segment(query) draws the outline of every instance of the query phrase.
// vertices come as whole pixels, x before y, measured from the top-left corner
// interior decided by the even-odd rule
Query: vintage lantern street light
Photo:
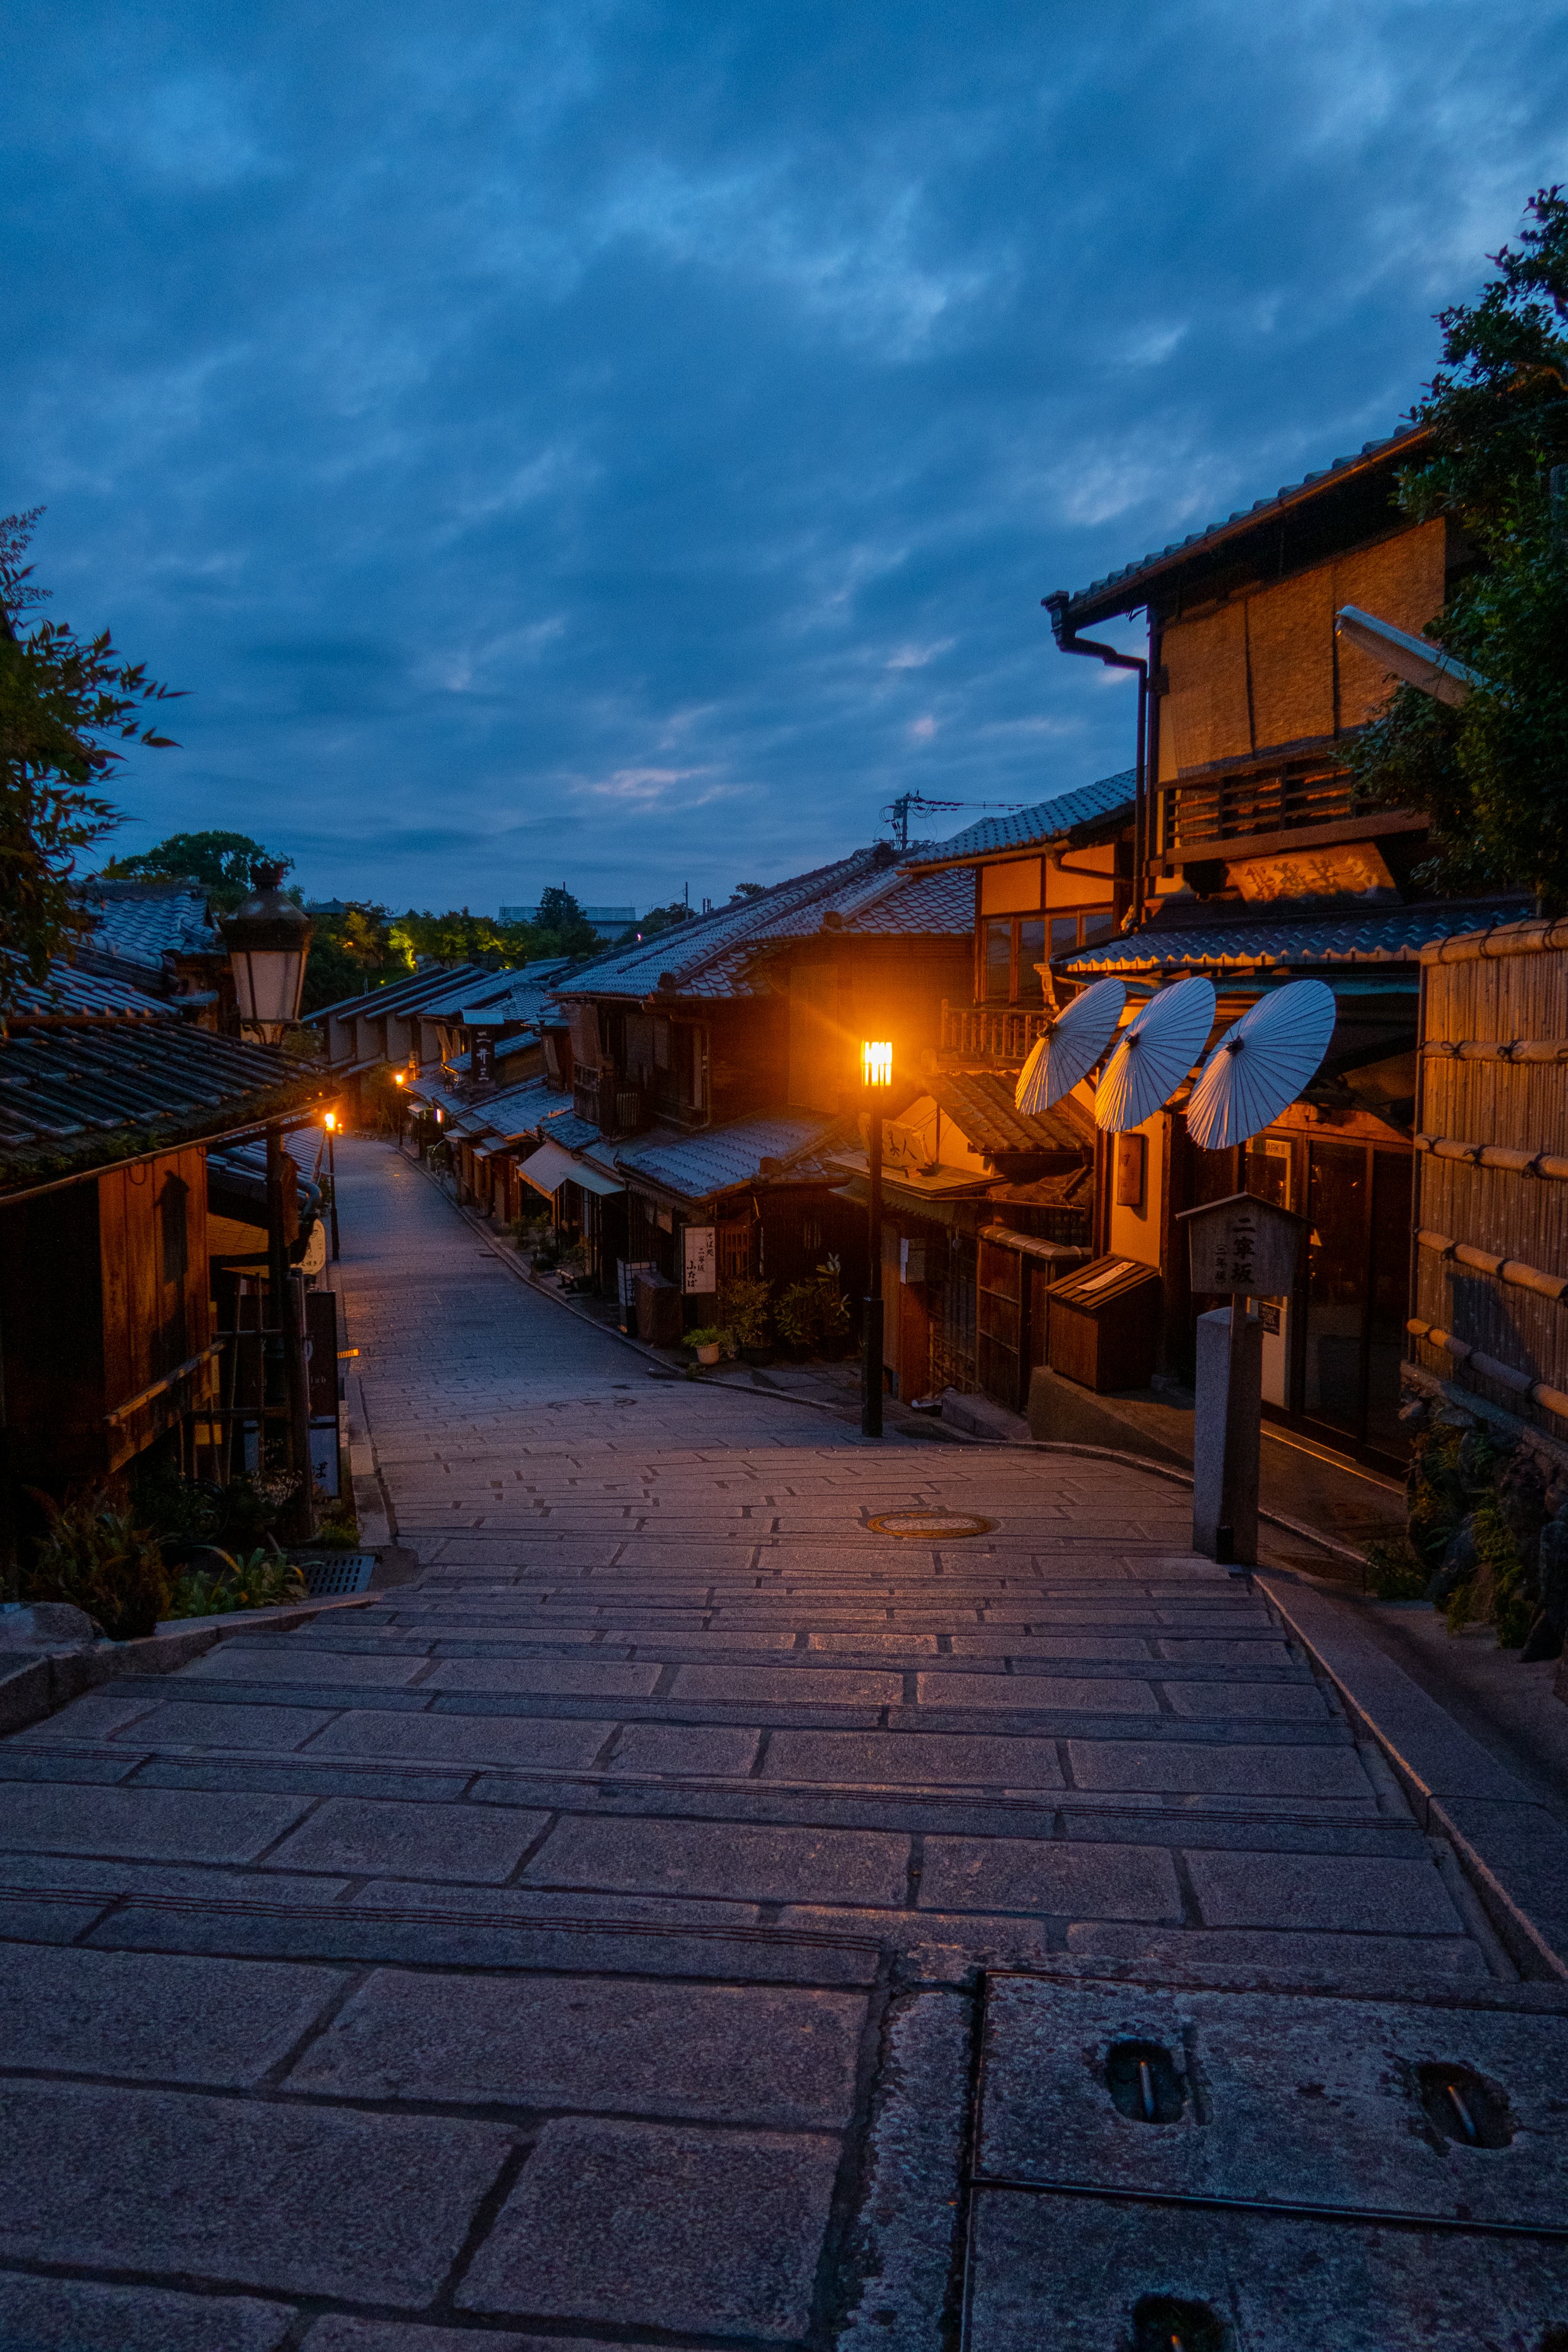
[[[335,1111],[329,1110],[324,1114],[323,1122],[326,1132],[329,1180],[330,1221],[332,1259],[335,1263],[340,1257],[340,1240],[335,1177],[335,1134],[338,1122]]]
[[[882,1101],[892,1082],[892,1046],[889,1041],[864,1041],[861,1051],[862,1090],[868,1111],[868,1292],[863,1309],[862,1434],[879,1438],[882,1435],[883,1337],[884,1307],[881,1283]]]
[[[263,1043],[277,1044],[287,1030],[298,1023],[312,926],[310,919],[280,888],[284,867],[278,865],[257,869],[255,893],[219,926],[229,955],[242,1028],[258,1035]]]

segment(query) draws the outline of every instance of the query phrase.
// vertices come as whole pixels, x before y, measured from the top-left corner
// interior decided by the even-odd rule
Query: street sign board
[[[1246,1192],[1180,1213],[1189,1231],[1191,1287],[1194,1292],[1260,1297],[1286,1297],[1293,1286],[1301,1241],[1307,1220]]]
[[[716,1254],[716,1226],[710,1225],[686,1225],[683,1234],[683,1292],[689,1295],[714,1293],[717,1288]]]

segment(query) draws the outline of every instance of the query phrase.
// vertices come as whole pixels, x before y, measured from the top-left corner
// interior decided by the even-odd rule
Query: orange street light
[[[407,1084],[406,1072],[399,1071],[394,1074],[394,1084],[401,1087]]]
[[[882,1152],[882,1116],[879,1097],[892,1084],[892,1046],[889,1041],[865,1040],[861,1047],[862,1089],[868,1099],[868,1294],[863,1306],[862,1433],[871,1438],[882,1436],[883,1347],[884,1306],[881,1288]]]
[[[338,1122],[336,1111],[327,1110],[323,1117],[327,1145],[329,1179],[328,1192],[332,1260],[337,1261],[340,1255],[340,1240],[335,1177],[335,1133]]]

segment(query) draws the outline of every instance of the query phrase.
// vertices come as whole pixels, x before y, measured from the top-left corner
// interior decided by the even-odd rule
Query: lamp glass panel
[[[868,1087],[877,1087],[890,1086],[892,1074],[892,1049],[890,1042],[866,1041],[862,1047],[863,1078]]]

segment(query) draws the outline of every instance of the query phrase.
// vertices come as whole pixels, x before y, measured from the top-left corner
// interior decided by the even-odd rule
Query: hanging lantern
[[[281,891],[283,866],[258,869],[255,893],[220,924],[235,981],[238,1014],[243,1028],[273,1045],[299,1020],[304,977],[312,929],[310,918]]]

